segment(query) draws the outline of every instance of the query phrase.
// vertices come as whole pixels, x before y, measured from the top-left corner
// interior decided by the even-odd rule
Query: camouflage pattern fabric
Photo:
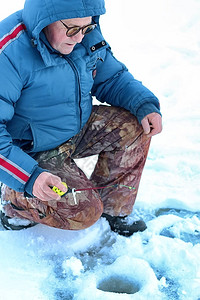
[[[7,204],[3,206],[6,214],[11,217],[15,217],[25,218],[40,223],[59,228],[70,230],[77,230],[87,228],[96,222],[100,217],[103,212],[115,216],[122,216],[129,215],[132,211],[136,197],[142,173],[147,156],[150,143],[150,139],[143,132],[142,127],[131,113],[121,108],[99,105],[101,106],[93,106],[93,111],[87,123],[78,135],[75,136],[62,145],[55,149],[43,152],[37,154],[36,159],[41,167],[60,177],[71,188],[88,188],[96,186],[104,186],[118,184],[118,187],[111,187],[100,190],[88,190],[76,194],[77,202],[76,204],[71,193],[61,198],[61,201],[50,201],[46,202],[36,198],[31,198],[25,197],[23,193],[17,192],[4,185],[2,188],[2,200]],[[74,159],[87,157],[98,153],[98,160],[90,179],[88,179],[84,173],[76,164]],[[119,185],[133,186],[136,189],[130,189]]]

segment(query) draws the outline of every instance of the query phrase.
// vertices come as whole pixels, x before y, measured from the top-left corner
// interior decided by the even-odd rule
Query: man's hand
[[[152,137],[152,136],[157,134],[161,132],[162,130],[162,119],[160,115],[160,114],[154,112],[149,114],[142,119],[141,124],[143,128],[145,135],[146,133],[148,137]]]
[[[55,200],[60,200],[60,196],[51,189],[50,186],[52,187],[55,186],[57,187],[64,192],[67,192],[67,188],[61,183],[61,179],[59,177],[47,172],[42,172],[37,178],[33,186],[33,195],[38,198],[44,201]]]

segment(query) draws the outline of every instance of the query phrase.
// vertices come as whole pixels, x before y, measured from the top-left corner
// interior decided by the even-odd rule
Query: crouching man
[[[1,222],[6,229],[22,229],[40,223],[62,229],[75,230],[87,228],[93,224],[102,216],[107,219],[112,230],[129,237],[133,232],[146,230],[146,224],[141,220],[128,225],[126,218],[132,211],[136,197],[142,172],[147,156],[151,137],[162,130],[161,117],[158,98],[130,74],[125,66],[114,58],[109,45],[102,35],[99,23],[99,16],[105,13],[104,0],[76,0],[76,6],[73,0],[63,1],[53,0],[44,4],[42,0],[26,0],[24,9],[13,14],[0,23],[0,61],[2,68],[0,76],[0,180],[3,184],[1,190],[2,207]],[[89,180],[83,172],[76,164],[74,159],[86,157],[98,154],[98,161]],[[91,105],[93,96],[107,105]],[[53,187],[63,192],[64,196],[60,196]],[[62,182],[68,183],[66,187]]]

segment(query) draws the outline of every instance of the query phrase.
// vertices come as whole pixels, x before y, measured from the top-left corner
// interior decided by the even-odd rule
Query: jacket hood
[[[23,20],[30,35],[32,37],[37,40],[42,29],[51,23],[63,19],[79,18],[92,16],[92,17],[101,15],[105,13],[105,5],[104,0],[26,0],[25,3],[22,15]]]

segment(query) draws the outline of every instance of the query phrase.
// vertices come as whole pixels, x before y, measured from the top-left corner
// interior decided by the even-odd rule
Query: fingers
[[[143,129],[145,134],[149,134],[151,129],[150,130],[150,126],[149,121],[147,116],[144,118],[143,119],[141,122]]]
[[[144,133],[147,134],[148,137],[151,137],[161,132],[162,130],[162,120],[161,116],[157,113],[152,113],[148,115],[141,121],[141,123],[143,127]]]
[[[59,188],[61,191],[66,192],[67,192],[67,188],[61,183],[61,179],[59,177],[47,172],[42,172],[37,178],[33,186],[33,195],[38,198],[44,201],[56,200],[60,200],[60,196],[51,189],[51,187],[55,186]]]

